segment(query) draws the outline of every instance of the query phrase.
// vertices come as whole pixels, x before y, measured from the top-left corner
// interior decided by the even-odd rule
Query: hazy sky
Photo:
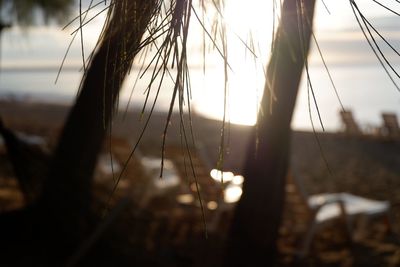
[[[62,30],[63,25],[59,25],[51,24],[50,26],[46,25],[37,25],[24,28],[17,27],[13,27],[9,30],[4,31],[2,38],[2,59],[1,63],[3,68],[16,67],[26,68],[37,67],[56,67],[60,64],[69,44],[72,39],[72,33],[78,25],[74,24],[67,28]],[[84,27],[84,36],[86,52],[90,52],[96,41],[101,28],[104,16],[100,16]],[[81,63],[80,52],[80,39],[76,38],[70,51],[66,65],[78,67]],[[72,13],[72,18],[78,14],[77,6]]]
[[[262,68],[254,71],[252,61],[243,61],[245,50],[240,41],[234,36],[239,35],[245,40],[248,36],[247,27],[252,27],[252,36],[259,42],[260,50],[258,65],[266,65],[271,35],[272,15],[271,1],[261,0],[250,0],[244,1],[226,0],[227,5],[225,17],[232,41],[229,45],[230,62],[235,70],[230,75],[230,82],[232,89],[230,93],[231,102],[230,104],[232,121],[249,122],[248,117],[255,117],[257,94],[249,94],[249,88],[258,91],[259,95],[263,87],[263,77]],[[338,85],[343,83],[344,91],[344,102],[353,103],[357,106],[357,101],[347,88],[351,85],[355,88],[373,85],[366,83],[358,84],[354,81],[349,81],[344,67],[367,66],[376,66],[378,63],[359,28],[350,7],[348,0],[325,0],[326,9],[320,0],[317,3],[315,23],[315,34],[327,63],[333,69],[337,68]],[[26,29],[15,27],[3,33],[1,45],[1,63],[3,70],[19,68],[26,69],[39,67],[46,68],[58,68],[60,64],[72,37],[71,35],[77,24],[61,31],[61,26],[53,25],[49,27],[37,26]],[[200,89],[196,92],[199,100],[195,106],[200,112],[221,114],[223,92],[215,88],[223,88],[223,74],[217,71],[208,74],[207,79],[194,75],[193,80]],[[396,47],[400,47],[400,19],[372,1],[368,0],[358,0],[359,7],[387,39]],[[200,72],[198,67],[202,65],[201,41],[198,24],[194,23],[192,27],[192,40],[189,58],[191,64]],[[104,16],[100,16],[84,27],[85,54],[88,55],[95,43],[100,30]],[[338,110],[338,104],[331,90],[327,93],[320,93],[322,104],[331,108],[326,114],[328,127],[334,128],[338,126],[337,114]],[[300,92],[295,120],[295,126],[309,128],[306,107],[306,98],[304,90]],[[373,90],[369,90],[371,99],[380,100],[374,107],[364,110],[365,117],[371,116],[370,112],[380,110],[386,106],[391,107],[400,106],[400,99],[397,95],[387,97],[391,103],[372,94]],[[80,41],[77,37],[66,61],[66,65],[77,69],[81,66]],[[310,66],[321,67],[321,61],[314,45],[310,57]],[[316,71],[315,78],[317,84],[324,88],[330,84],[322,81],[322,75],[326,81],[326,74]],[[399,57],[388,51],[389,57],[395,65],[399,63]],[[213,55],[207,61],[215,63],[222,61],[218,56]],[[387,78],[383,75],[374,79],[379,81]],[[389,4],[395,1],[381,0],[382,3]],[[82,6],[87,6],[90,1],[85,0]],[[52,77],[49,82],[49,86],[54,82]],[[129,95],[129,91],[122,94],[126,97]],[[242,105],[242,108],[235,108],[235,105]],[[396,6],[392,6],[395,10],[400,11]],[[387,87],[392,86],[387,83],[383,83]],[[74,14],[78,13],[76,8]]]
[[[330,64],[344,64],[348,61],[353,62],[357,60],[361,63],[374,61],[369,48],[366,43],[362,34],[359,30],[347,0],[324,0],[330,13],[326,10],[321,1],[318,1],[315,23],[315,32],[325,56]],[[53,25],[49,27],[34,27],[24,30],[16,27],[4,33],[2,39],[2,67],[21,66],[26,67],[48,65],[53,66],[59,63],[65,52],[71,38],[70,33],[74,30],[74,26],[62,31],[60,26]],[[229,29],[244,36],[247,32],[247,27],[253,27],[252,35],[263,45],[271,40],[268,32],[271,27],[271,5],[267,1],[255,0],[241,1],[225,0],[228,4],[226,10],[226,19],[230,25]],[[371,1],[359,0],[360,5],[377,28],[381,30],[388,39],[398,45],[400,34],[396,32],[400,25],[400,20]],[[100,16],[84,28],[84,36],[87,52],[91,49],[101,28],[103,16]],[[79,42],[79,38],[77,38],[66,64],[75,65],[80,63]],[[82,6],[87,6],[90,1],[84,0]],[[240,21],[237,16],[242,17]],[[76,10],[73,14],[78,14]]]

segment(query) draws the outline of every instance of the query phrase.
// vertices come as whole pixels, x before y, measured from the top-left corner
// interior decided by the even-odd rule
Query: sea
[[[382,126],[381,113],[386,112],[395,113],[400,118],[400,91],[392,82],[374,56],[357,25],[351,11],[345,3],[340,4],[330,5],[332,15],[328,16],[326,7],[318,5],[315,33],[326,60],[333,85],[321,60],[310,60],[309,75],[312,87],[307,86],[307,77],[303,75],[292,120],[292,128],[297,130],[342,131],[344,126],[339,115],[341,109],[351,110],[356,121],[364,131],[372,131]],[[15,27],[3,31],[0,42],[0,98],[44,102],[72,104],[77,94],[82,77],[80,40],[75,40],[58,79],[56,80],[62,60],[72,36],[74,26],[61,30],[59,25],[50,25],[26,29]],[[259,59],[263,65],[256,70],[250,66],[251,62],[242,63],[242,56],[237,52],[240,47],[243,51],[242,40],[238,40],[235,32],[229,32],[234,38],[228,42],[230,58],[236,62],[226,78],[219,56],[213,55],[207,68],[202,67],[201,35],[194,30],[194,44],[189,50],[189,58],[193,53],[195,60],[189,63],[190,71],[191,88],[185,99],[189,99],[192,112],[214,119],[223,120],[224,111],[229,122],[249,125],[254,124],[264,86],[264,71],[267,55]],[[252,35],[267,39],[258,44],[263,52],[269,49],[270,35],[265,32],[272,20],[263,20],[272,16],[263,15],[265,10],[270,10],[265,1],[257,0],[262,8],[254,9],[249,5],[235,0],[231,9],[227,8],[227,15],[225,19],[240,31],[242,26],[255,26]],[[120,99],[120,107],[141,108],[146,98],[146,82],[148,78],[144,77],[134,86],[138,72],[136,66],[124,83]],[[399,19],[383,10],[370,8],[372,22],[397,50],[400,46],[400,37],[398,33]],[[84,27],[84,53],[86,58],[95,44],[104,20],[103,13]],[[168,111],[174,84],[167,78],[161,88],[155,109],[161,111]],[[390,50],[391,56],[387,58],[392,62],[394,68],[400,73],[400,57]],[[155,88],[152,88],[147,106],[149,108],[155,96]],[[247,19],[239,22],[236,18],[239,10],[244,17],[247,13]],[[319,58],[314,43],[310,58]],[[400,78],[390,72],[396,83],[400,85]],[[229,90],[224,90],[226,80]],[[190,104],[186,103],[185,110]],[[384,43],[380,41],[382,48]]]
[[[400,116],[400,93],[387,76],[382,67],[378,65],[336,66],[329,68],[336,90],[335,90],[330,82],[326,69],[322,66],[314,66],[309,69],[312,87],[307,86],[307,80],[304,74],[298,95],[292,122],[292,128],[299,130],[312,130],[313,127],[319,131],[340,131],[343,127],[339,114],[342,107],[352,111],[355,119],[364,130],[368,131],[382,125],[381,113],[386,112],[393,112]],[[0,97],[4,99],[12,99],[29,101],[61,103],[72,104],[76,96],[83,73],[78,69],[66,69],[62,71],[56,84],[57,68],[42,68],[22,69],[0,69]],[[193,95],[201,96],[190,99],[194,110],[207,117],[222,120],[223,116],[222,107],[224,106],[223,87],[216,82],[215,88],[210,88],[209,83],[200,82],[205,79],[202,70],[198,69],[190,72],[192,80],[199,81],[192,86]],[[131,96],[129,108],[141,108],[145,98],[145,90],[144,81],[132,91],[132,78],[125,83],[121,96],[121,106],[126,106]],[[237,121],[236,123],[251,124],[255,122],[256,103],[244,104],[245,98],[237,106],[227,106],[227,113],[235,113],[230,110],[239,110],[239,114],[249,113],[248,118]],[[161,111],[168,111],[173,86],[169,83],[161,88],[160,94],[155,109]],[[252,89],[255,94],[255,88],[245,88],[247,96]],[[209,94],[209,91],[217,91],[220,93]],[[154,96],[154,92],[148,105],[149,107]],[[235,123],[233,116],[230,122]]]

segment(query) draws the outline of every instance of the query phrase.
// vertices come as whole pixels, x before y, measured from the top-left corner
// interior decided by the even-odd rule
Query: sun
[[[265,81],[264,69],[269,56],[273,28],[274,24],[273,19],[273,10],[272,1],[252,0],[254,1],[227,1],[224,10],[224,20],[226,24],[227,48],[227,59],[229,66],[227,81],[224,73],[224,66],[223,61],[220,55],[216,53],[209,55],[214,58],[210,61],[217,62],[207,70],[205,76],[198,79],[195,84],[197,88],[195,106],[196,111],[207,117],[220,120],[224,118],[231,123],[247,125],[255,125],[259,104],[261,99]],[[224,92],[225,82],[227,82],[227,88]]]
[[[223,70],[216,68],[204,79],[202,88],[196,91],[197,95],[195,103],[195,107],[196,111],[206,117],[218,120],[222,120],[224,116],[224,108],[226,108],[225,113],[225,120],[231,123],[247,125],[255,125],[259,105],[262,95],[262,89],[264,81],[263,74],[257,75],[256,69],[249,67],[243,67],[237,75],[232,74],[230,78],[228,75],[228,88],[229,86],[226,96],[223,89],[224,83]]]

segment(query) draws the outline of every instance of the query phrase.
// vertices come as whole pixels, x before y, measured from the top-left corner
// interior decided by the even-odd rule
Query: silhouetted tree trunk
[[[10,230],[2,229],[10,240],[16,240],[20,246],[25,246],[35,251],[34,246],[38,246],[44,255],[33,255],[40,262],[50,258],[50,262],[59,264],[77,248],[81,240],[88,232],[88,227],[93,175],[98,155],[100,151],[118,99],[118,94],[124,78],[130,69],[133,59],[138,52],[142,37],[155,10],[156,0],[119,0],[112,3],[113,14],[104,31],[98,47],[84,76],[79,95],[68,116],[50,164],[48,173],[44,180],[42,193],[35,205],[29,206],[24,210],[4,215],[0,226],[14,225]],[[12,248],[9,243],[3,241],[5,247],[9,252]],[[17,261],[22,259],[12,259]]]
[[[89,213],[93,174],[98,155],[100,151],[118,99],[118,94],[124,78],[130,69],[134,57],[139,50],[141,40],[155,9],[155,1],[151,0],[123,0],[114,2],[114,13],[104,32],[101,43],[95,53],[85,74],[79,95],[67,119],[52,161],[49,172],[44,184],[43,192],[39,205],[44,211],[52,217],[51,227],[57,235],[64,237],[63,243],[68,247],[76,246],[76,242],[85,230],[85,218]]]
[[[243,186],[243,194],[236,208],[231,227],[227,248],[226,266],[258,266],[262,263],[272,265],[276,258],[276,244],[282,213],[284,201],[284,189],[289,157],[290,137],[291,130],[290,125],[303,68],[308,51],[315,0],[285,0],[282,7],[280,24],[274,42],[274,47],[268,67],[267,80],[261,105],[262,110],[258,116],[258,128],[253,129],[251,141],[248,147],[247,158],[243,171],[245,179]],[[302,14],[300,9],[303,5]],[[276,101],[272,100],[276,97]]]

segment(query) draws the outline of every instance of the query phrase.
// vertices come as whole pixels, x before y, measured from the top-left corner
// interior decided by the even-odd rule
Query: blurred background
[[[341,100],[346,109],[351,109],[356,119],[366,128],[381,125],[381,112],[400,112],[400,95],[377,60],[359,28],[350,7],[348,1],[325,0],[325,5],[318,0],[315,23],[315,35]],[[3,31],[1,39],[0,84],[0,96],[32,99],[43,101],[71,103],[77,91],[82,74],[82,60],[80,35],[76,37],[69,52],[57,83],[55,81],[64,56],[77,26],[77,22],[64,29],[53,20],[45,25],[41,16],[35,16],[32,26],[26,27],[16,25]],[[272,4],[267,1],[253,0],[251,4],[234,1],[226,1],[224,18],[227,23],[228,59],[231,69],[228,74],[228,83],[229,87],[227,114],[230,122],[249,125],[254,124],[259,101],[264,84],[264,71],[270,50],[273,25],[277,25],[277,13],[274,20]],[[224,90],[224,79],[223,60],[215,50],[206,49],[207,57],[203,61],[203,36],[200,25],[193,15],[189,58],[194,110],[199,113],[215,119],[222,119]],[[309,72],[324,126],[328,131],[338,131],[342,126],[339,115],[340,105],[314,41],[309,58]],[[359,6],[377,29],[394,47],[398,47],[400,40],[398,30],[400,23],[395,14],[371,1],[359,1]],[[309,114],[306,80],[303,78],[292,125],[296,129],[311,129]],[[85,56],[89,55],[95,44],[105,17],[104,11],[86,25],[83,31]],[[125,83],[121,101],[127,103],[141,63],[137,61],[135,69]],[[157,109],[164,110],[168,109],[172,86],[166,84],[162,90]],[[131,107],[141,107],[144,99],[144,84],[139,81],[133,94],[133,102]],[[378,41],[394,68],[398,68],[399,58],[382,41]],[[321,129],[313,100],[311,100],[311,111],[316,129]],[[104,5],[99,5],[90,12],[90,17],[104,9]],[[78,1],[71,13],[70,19],[79,14]],[[257,57],[256,59],[242,43],[246,42]],[[82,8],[88,7],[90,1],[82,1]],[[212,15],[205,20],[211,23]],[[203,64],[207,67],[204,73]],[[66,25],[67,21],[60,25]]]

